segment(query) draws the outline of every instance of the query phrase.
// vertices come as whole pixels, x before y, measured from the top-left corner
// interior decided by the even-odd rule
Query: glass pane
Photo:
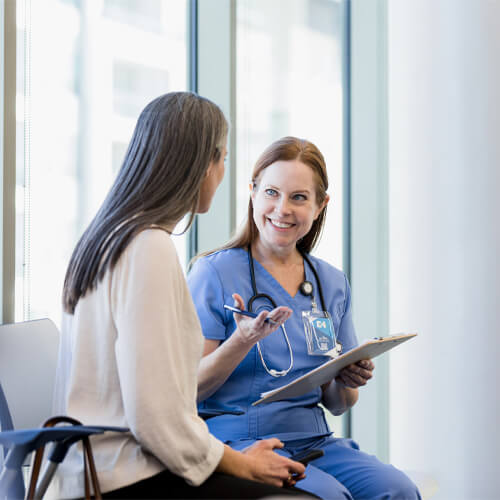
[[[343,227],[342,204],[343,168],[343,121],[344,77],[343,58],[345,30],[345,1],[339,0],[237,0],[237,203],[238,222],[244,218],[248,201],[248,186],[253,165],[260,154],[271,142],[289,134],[308,139],[317,145],[325,157],[328,169],[330,201],[325,229],[320,243],[313,253],[342,269],[342,237]],[[331,416],[335,430],[342,429],[340,420]]]
[[[187,0],[46,0],[42,1],[18,0],[18,88],[17,111],[18,142],[17,174],[16,321],[48,316],[59,324],[62,283],[69,258],[78,238],[99,207],[122,161],[139,112],[154,97],[172,90],[185,90],[187,85]],[[176,237],[175,241],[181,254],[181,262],[185,262],[184,237]]]
[[[239,221],[245,215],[248,196],[248,185],[253,165],[260,153],[273,141],[285,135],[293,135],[306,138],[316,144],[325,156],[329,175],[331,200],[325,233],[315,253],[338,267],[342,267],[342,204],[343,134],[343,70],[342,66],[344,1],[330,0],[238,0],[237,5],[237,209]]]

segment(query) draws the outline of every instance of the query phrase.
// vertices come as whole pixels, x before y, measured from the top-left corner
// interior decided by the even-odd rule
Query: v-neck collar
[[[279,289],[286,298],[291,301],[295,301],[299,298],[306,298],[298,289],[294,296],[291,295],[268,270],[256,259],[252,257],[253,259],[254,267],[259,269],[260,273],[259,273],[267,282],[269,286],[273,289]],[[304,270],[305,280],[311,281],[311,271],[307,263],[302,256]],[[256,283],[257,293],[261,293],[257,276],[256,277]]]

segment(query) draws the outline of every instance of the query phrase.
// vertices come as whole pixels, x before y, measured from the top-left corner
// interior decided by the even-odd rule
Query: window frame
[[[16,0],[2,0],[0,7],[1,12],[0,16],[4,35],[1,40],[1,50],[3,54],[0,71],[1,75],[3,100],[1,104],[2,123],[1,146],[2,169],[1,184],[1,208],[2,212],[0,238],[2,243],[0,248],[2,265],[1,274],[2,323],[10,323],[14,322],[15,300],[15,225],[16,212],[15,205],[16,181],[16,74],[17,66],[16,59],[17,53],[16,32],[17,27],[16,14]]]
[[[384,202],[387,186],[387,160],[386,51],[386,0],[378,0],[370,7],[369,16],[364,17],[359,12],[367,7],[361,0],[343,0],[345,5],[344,76],[344,204],[343,211],[344,223],[343,252],[344,270],[351,281],[359,331],[364,331],[361,312],[367,308],[369,291],[376,289],[380,294],[376,331],[365,329],[375,335],[385,335],[387,331],[387,221],[388,210]],[[219,246],[230,237],[236,226],[236,0],[190,0],[189,11],[188,75],[189,89],[218,103],[230,122],[226,175],[214,198],[210,212],[196,217],[187,239],[187,257],[188,261],[196,254]],[[0,145],[3,173],[1,179],[1,271],[2,323],[14,322],[15,270],[15,239],[16,139],[16,0],[0,0],[0,19],[4,35],[1,40],[1,49],[4,55],[0,66],[3,100],[1,104],[2,130]],[[377,455],[383,459],[388,456],[388,403],[387,399],[388,377],[388,364],[381,359],[377,365],[377,378],[365,392],[362,399],[377,407],[375,423],[369,423],[361,402],[343,421],[344,435],[370,437]],[[382,172],[376,193],[368,194],[359,181],[361,176],[370,174],[357,153],[366,149],[367,145],[376,150],[376,167],[373,171]],[[376,255],[368,255],[362,251],[374,247],[370,244],[359,244],[366,224],[361,222],[367,216],[374,220],[381,236],[370,235],[377,249]],[[377,267],[380,271],[377,276],[364,277],[360,272],[367,264]],[[377,134],[367,124],[363,130],[367,112],[379,126]],[[380,84],[368,91],[362,82],[375,79]],[[376,64],[366,65],[370,50],[375,50]],[[365,99],[378,105],[360,110]],[[368,24],[374,22],[375,29],[366,29]],[[376,142],[382,140],[381,149],[376,149]],[[368,396],[367,391],[373,391],[373,396]],[[351,67],[355,77],[353,83]]]
[[[226,242],[231,236],[236,228],[236,126],[236,0],[191,0],[191,9],[196,19],[190,26],[197,26],[197,34],[191,34],[191,42],[196,48],[196,61],[191,72],[196,71],[196,77],[191,76],[192,85],[191,89],[216,102],[223,110],[230,122],[230,132],[228,142],[228,159],[225,177],[214,198],[209,213],[197,216],[189,235],[188,261],[198,253],[216,248]],[[343,135],[344,146],[343,151],[343,270],[351,281],[352,255],[352,245],[351,214],[352,210],[351,161],[351,43],[351,0],[341,0],[344,6],[343,58],[343,94],[344,98]],[[348,437],[352,435],[352,418],[350,410],[342,418],[342,435]],[[217,30],[212,29],[217,24]]]
[[[199,252],[211,250],[228,240],[236,226],[236,84],[236,0],[191,0],[191,56],[196,58],[196,63],[191,62],[191,70],[190,81],[192,90],[213,101],[220,106],[230,124],[225,176],[214,197],[208,214],[197,215],[189,236],[188,261]],[[196,25],[196,33],[192,32]]]
[[[353,311],[359,342],[369,337],[383,337],[389,335],[389,267],[388,262],[389,240],[389,217],[388,194],[389,183],[388,162],[388,79],[387,0],[376,0],[370,3],[359,0],[350,0],[351,6],[351,133],[351,184],[350,259]],[[385,463],[389,461],[389,354],[376,359],[375,377],[362,390],[361,397],[351,412],[350,436],[363,444],[363,451],[374,454]]]

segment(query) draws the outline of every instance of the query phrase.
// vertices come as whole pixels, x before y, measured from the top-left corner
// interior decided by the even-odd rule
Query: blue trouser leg
[[[417,488],[405,474],[391,465],[384,464],[374,456],[360,451],[358,445],[350,439],[339,439],[328,437],[311,444],[311,448],[321,448],[325,452],[324,456],[311,463],[306,470],[307,478],[300,482],[300,488],[311,492],[316,486],[315,481],[322,481],[314,469],[317,469],[332,476],[347,489],[354,500],[420,500],[420,495]],[[337,488],[329,495],[329,491],[318,493],[314,492],[326,499],[333,498],[339,498]]]
[[[330,474],[310,465],[306,469],[306,478],[298,482],[296,486],[303,490],[314,494],[324,499],[341,500],[353,500],[353,498],[345,486],[340,483],[337,479]],[[231,447],[240,451],[253,444],[256,440],[247,439],[243,440],[228,442]],[[282,449],[275,449],[277,453],[287,456],[292,455],[292,448],[288,448]],[[304,442],[313,443],[319,441],[309,439],[299,441],[300,443]],[[295,450],[299,451],[306,448],[302,447]]]
[[[353,500],[353,497],[347,488],[332,475],[312,465],[308,465],[306,469],[306,478],[300,481],[296,485],[297,487],[305,491],[315,494],[323,499],[334,500]]]
[[[285,449],[275,451],[288,456],[304,449],[313,448],[321,448],[325,452],[324,456],[314,461],[306,467],[306,478],[297,483],[297,487],[315,494],[327,500],[420,500],[421,498],[417,488],[405,474],[391,465],[385,464],[372,455],[360,451],[358,446],[353,440],[328,437],[314,440],[304,440],[285,443]],[[229,443],[234,448],[241,449],[253,443],[252,439]]]

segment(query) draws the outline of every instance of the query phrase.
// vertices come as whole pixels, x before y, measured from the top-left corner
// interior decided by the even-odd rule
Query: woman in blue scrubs
[[[287,136],[266,149],[254,166],[247,219],[239,233],[221,249],[199,258],[189,273],[188,282],[206,339],[204,353],[200,366],[198,392],[199,410],[205,417],[212,433],[235,449],[241,450],[260,439],[275,436],[285,443],[283,454],[290,455],[307,449],[322,448],[324,455],[310,464],[299,487],[323,498],[372,499],[420,499],[417,488],[402,472],[361,451],[355,441],[333,437],[320,402],[335,415],[340,415],[356,403],[359,388],[371,378],[374,364],[368,359],[344,369],[336,379],[301,396],[281,401],[251,406],[263,393],[281,386],[325,362],[325,356],[309,355],[301,313],[313,310],[314,304],[329,314],[343,353],[358,345],[352,320],[350,288],[344,273],[324,261],[309,255],[320,235],[326,216],[328,179],[324,159],[320,151],[310,142]],[[224,308],[224,304],[234,305],[242,309],[252,308],[258,315],[255,319],[232,313]],[[281,322],[290,315],[285,323],[286,335],[266,318]],[[305,280],[312,284],[312,295],[303,294],[300,289]]]

